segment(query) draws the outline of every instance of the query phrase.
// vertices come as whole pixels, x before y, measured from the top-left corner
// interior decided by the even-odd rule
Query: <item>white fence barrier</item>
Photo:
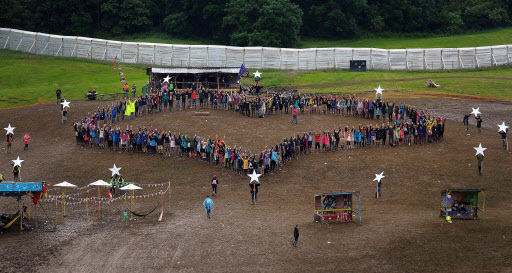
[[[186,67],[239,67],[243,63],[247,68],[266,69],[301,70],[328,69],[349,69],[349,60],[367,60],[367,69],[392,70],[445,70],[483,68],[511,64],[512,56],[512,45],[504,45],[468,48],[391,49],[391,50],[372,48],[315,48],[301,49],[257,47],[240,47],[205,45],[180,45],[113,41],[81,37],[55,35],[4,28],[0,28],[0,48],[42,55],[111,61],[117,56],[122,63],[133,63],[157,66]]]

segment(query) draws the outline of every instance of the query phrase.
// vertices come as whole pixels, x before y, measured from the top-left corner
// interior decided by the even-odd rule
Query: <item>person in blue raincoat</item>
[[[203,203],[204,208],[207,213],[207,217],[210,218],[210,214],[213,208],[213,203],[212,198],[211,200],[209,196],[207,196]]]

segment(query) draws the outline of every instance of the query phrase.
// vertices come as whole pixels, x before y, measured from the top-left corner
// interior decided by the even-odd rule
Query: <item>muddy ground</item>
[[[50,232],[45,216],[39,209],[36,217],[32,205],[30,225],[37,218],[40,224],[40,231],[19,232],[16,228],[0,235],[1,271],[88,272],[234,271],[293,272],[329,271],[340,272],[431,272],[435,271],[508,272],[512,270],[511,170],[512,154],[502,151],[496,124],[504,122],[511,124],[512,104],[504,102],[482,102],[430,98],[400,99],[418,107],[433,109],[448,119],[444,142],[431,145],[360,149],[306,155],[281,167],[274,175],[262,177],[258,205],[251,204],[247,177],[193,159],[111,152],[104,150],[84,148],[75,144],[71,121],[81,118],[89,111],[109,102],[72,101],[69,122],[61,125],[59,107],[51,103],[24,108],[0,110],[0,125],[16,126],[13,153],[8,155],[4,151],[0,160],[0,171],[8,181],[12,179],[10,161],[18,156],[22,159],[22,181],[68,182],[83,186],[99,179],[108,179],[113,164],[122,167],[121,172],[127,179],[145,184],[171,182],[171,198],[164,196],[165,221],[157,222],[161,207],[148,216],[131,221],[126,225],[122,220],[123,200],[102,207],[100,220],[96,219],[94,227],[84,205],[66,207],[67,215],[54,232]],[[194,111],[161,113],[136,119],[119,125],[150,126],[204,136],[225,135],[227,143],[255,152],[297,132],[357,125],[367,123],[364,119],[317,115],[299,115],[299,125],[290,125],[291,116],[279,115],[262,119],[245,117],[221,110],[213,110],[210,117],[194,117]],[[363,225],[352,223],[332,224],[324,228],[313,220],[313,196],[319,192],[361,191]],[[454,187],[487,189],[485,221],[457,221],[449,225],[439,217],[440,190]],[[473,125],[468,136],[461,125],[463,113],[470,110],[480,106],[485,128],[480,136]],[[207,219],[201,202],[210,192],[209,182],[214,173],[220,178],[219,195],[215,197],[212,218]],[[145,199],[136,199],[135,210],[140,213],[148,212],[160,203],[159,196]],[[485,147],[484,176],[478,176],[474,148],[480,143]],[[375,174],[383,171],[385,176],[383,180],[383,198],[375,200]],[[0,211],[10,213],[17,211],[14,198],[1,198]],[[298,248],[290,247],[295,223],[299,225],[301,234]],[[50,219],[60,215],[54,203],[42,203]],[[29,151],[23,151],[21,137],[27,131],[32,137]],[[137,194],[157,193],[160,187],[146,189]]]

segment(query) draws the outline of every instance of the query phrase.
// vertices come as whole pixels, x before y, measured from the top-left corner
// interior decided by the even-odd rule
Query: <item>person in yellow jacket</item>
[[[241,157],[241,158],[243,162],[243,169],[246,175],[248,172],[249,162],[248,155],[244,157]]]

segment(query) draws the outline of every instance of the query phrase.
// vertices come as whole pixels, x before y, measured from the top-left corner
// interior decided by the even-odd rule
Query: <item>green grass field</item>
[[[262,83],[267,87],[285,87],[299,90],[303,92],[328,92],[351,93],[370,91],[380,85],[387,91],[399,91],[416,93],[429,92],[434,93],[478,96],[487,98],[512,101],[512,68],[473,71],[427,72],[385,71],[373,71],[361,73],[350,72],[345,70],[290,71],[268,70],[262,70]],[[88,90],[94,88],[100,93],[122,92],[122,84],[116,71],[112,73],[112,63],[105,63],[93,61],[41,56],[6,50],[0,50],[0,108],[12,107],[32,104],[37,102],[39,98],[51,101],[55,101],[55,89],[60,88],[68,100],[81,100]],[[127,80],[130,86],[135,83],[140,94],[141,87],[148,82],[144,65],[123,65]],[[426,80],[431,78],[442,87],[435,89],[428,89],[423,86]],[[251,69],[251,77],[242,79],[244,84],[253,84],[252,71]]]
[[[380,38],[370,39],[348,40],[330,40],[308,39],[307,38],[302,41],[302,47],[305,48],[328,47],[364,47],[390,49],[421,48],[449,48],[472,47],[497,45],[512,44],[512,28],[502,28],[504,29],[499,29],[481,32],[473,34],[460,35],[443,37],[423,38]]]
[[[423,38],[380,38],[349,40],[335,40],[303,38],[301,48],[348,47],[365,47],[389,49],[422,48],[474,47],[479,46],[486,46],[508,44],[512,44],[512,28],[504,28],[469,34],[443,37]],[[173,44],[189,44],[193,45],[200,44],[206,44],[215,45],[220,44],[213,41],[188,38],[184,39],[154,30],[146,33],[113,37],[108,37],[108,39],[113,40],[139,42],[164,43]]]
[[[117,70],[112,74],[113,63],[104,63],[93,61],[41,56],[6,50],[0,50],[0,108],[33,104],[37,102],[38,98],[54,101],[56,97],[55,92],[57,88],[61,89],[67,100],[73,100],[82,99],[87,91],[94,88],[100,93],[107,93],[122,92],[122,86]],[[134,83],[140,88],[147,83],[148,78],[145,74],[144,66],[134,66],[126,65],[123,70],[130,86]]]

